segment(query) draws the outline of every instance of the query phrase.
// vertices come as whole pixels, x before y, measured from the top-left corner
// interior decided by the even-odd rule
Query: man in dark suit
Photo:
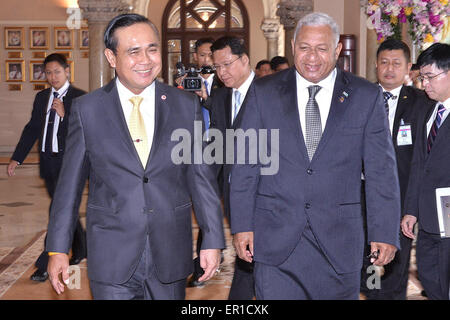
[[[203,239],[200,263],[205,272],[200,281],[205,281],[213,276],[220,263],[220,250],[225,247],[220,202],[215,174],[211,166],[193,163],[194,147],[202,143],[195,139],[194,128],[201,127],[201,108],[196,96],[154,80],[161,70],[161,55],[159,34],[155,26],[145,17],[135,14],[122,14],[111,20],[105,31],[105,56],[118,75],[109,84],[75,101],[72,110],[66,153],[51,210],[47,246],[47,250],[52,252],[48,266],[50,280],[58,295],[65,289],[58,275],[67,283],[68,250],[74,228],[74,217],[71,209],[79,195],[77,188],[88,176],[90,186],[87,211],[87,227],[90,288],[94,299],[183,299],[185,295],[186,279],[193,269],[191,211],[193,205],[198,223],[203,232]],[[173,152],[181,145],[185,147],[179,152]]]
[[[450,262],[450,238],[441,237],[437,213],[436,189],[450,187],[450,121],[448,116],[450,112],[450,45],[440,43],[436,43],[420,54],[417,63],[420,68],[420,75],[425,91],[430,98],[436,101],[426,114],[422,114],[418,121],[417,142],[414,149],[411,171],[406,198],[405,213],[401,225],[403,234],[411,239],[415,238],[413,230],[415,223],[419,224],[416,249],[416,258],[419,278],[427,296],[431,299],[449,300]]]
[[[196,93],[199,97],[202,108],[203,117],[205,129],[206,131],[210,127],[211,117],[211,111],[205,107],[205,102],[211,94],[212,94],[219,88],[223,87],[223,85],[214,72],[210,73],[200,73],[203,82],[201,91],[197,91]],[[211,47],[214,41],[212,38],[200,38],[195,43],[195,52],[193,53],[193,57],[198,69],[207,70],[213,70],[212,65],[212,56]],[[197,239],[196,248],[197,256],[194,260],[194,271],[192,276],[188,282],[188,287],[202,287],[205,283],[198,280],[203,274],[203,270],[200,264],[199,254],[202,246],[202,232],[199,228]],[[183,82],[179,81],[186,77],[183,77],[178,80],[180,85]]]
[[[255,261],[254,273],[257,299],[358,299],[364,241],[363,220],[361,210],[361,174],[364,170],[366,182],[368,238],[374,256],[371,262],[383,266],[392,260],[399,245],[400,197],[395,156],[380,88],[363,79],[335,68],[342,45],[339,43],[339,27],[330,16],[320,13],[312,13],[299,20],[292,44],[295,67],[255,81],[250,90],[241,126],[245,130],[267,130],[267,152],[278,154],[278,171],[268,173],[262,159],[256,164],[234,164],[231,173],[230,199],[233,240],[239,257],[249,262]],[[244,151],[237,146],[236,154],[255,148],[248,139]],[[280,139],[271,139],[278,134]]]
[[[222,37],[215,41],[211,48],[213,55],[214,65],[219,78],[227,87],[216,90],[208,101],[207,105],[211,104],[212,118],[212,127],[221,131],[223,137],[226,137],[226,129],[238,129],[245,107],[248,91],[255,78],[255,73],[251,70],[250,62],[243,40],[235,37]],[[253,265],[236,256],[235,269],[233,279],[229,295],[229,300],[251,300],[254,296]],[[224,157],[223,166],[218,166],[219,178],[223,187],[224,211],[228,220],[230,219],[229,188],[229,178],[231,166],[225,163],[226,147],[225,142],[223,152]]]
[[[70,71],[66,58],[60,54],[55,53],[48,56],[44,61],[44,67],[48,83],[52,86],[37,93],[34,101],[31,118],[25,127],[7,168],[8,176],[14,175],[16,167],[22,163],[37,140],[38,142],[40,165],[40,175],[45,181],[46,188],[50,197],[53,198],[57,181],[61,167],[65,148],[65,144],[72,100],[86,93],[72,86],[69,81]],[[78,264],[86,255],[86,235],[78,219],[73,240],[71,264]],[[30,278],[36,281],[45,281],[48,277],[47,270],[48,254],[44,251],[39,257],[35,264],[37,269]],[[74,213],[78,215],[78,204]]]
[[[413,146],[416,140],[417,120],[420,114],[426,113],[427,109],[431,102],[421,90],[408,86],[403,85],[405,78],[409,73],[411,67],[409,47],[401,40],[390,39],[381,43],[377,51],[377,59],[376,63],[378,83],[382,87],[389,124],[396,156],[400,187],[402,214],[404,206],[404,201],[410,173]],[[401,250],[397,251],[394,261],[384,267],[384,274],[380,280],[380,289],[367,287],[367,281],[373,272],[366,272],[370,264],[368,257],[370,248],[366,246],[365,261],[362,271],[362,282],[361,290],[368,299],[391,300],[406,300],[409,271],[409,265],[411,245],[412,240],[402,235],[399,229]]]

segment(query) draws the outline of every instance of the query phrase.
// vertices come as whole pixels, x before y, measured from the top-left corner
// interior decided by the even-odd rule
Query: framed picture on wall
[[[30,43],[30,49],[37,49],[44,50],[49,48],[49,31],[48,27],[30,27],[29,33]]]
[[[81,28],[79,31],[79,48],[82,49],[89,49],[89,33],[88,28]]]
[[[44,65],[42,60],[31,60],[29,64],[30,83],[31,82],[46,82],[46,77]]]
[[[65,27],[54,27],[54,37],[55,49],[72,49],[73,47],[73,30],[71,30]]]
[[[5,49],[24,49],[24,28],[22,27],[6,27],[4,28],[5,42]]]
[[[24,60],[6,60],[6,69],[5,67],[6,73],[6,81],[25,81],[25,64]]]

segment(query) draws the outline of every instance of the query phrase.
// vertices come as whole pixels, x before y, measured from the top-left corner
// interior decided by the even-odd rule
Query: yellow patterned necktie
[[[130,134],[133,140],[134,145],[139,156],[142,164],[144,168],[145,168],[149,154],[149,146],[145,126],[140,110],[140,105],[143,99],[142,97],[138,96],[133,97],[128,100],[133,104],[133,108],[128,123]]]

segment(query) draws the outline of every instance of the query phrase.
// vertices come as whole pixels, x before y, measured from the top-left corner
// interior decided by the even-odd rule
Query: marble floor
[[[39,177],[38,165],[36,158],[30,157],[28,163],[18,167],[15,176],[7,177],[6,170],[7,157],[0,156],[0,300],[84,300],[91,299],[87,275],[86,260],[82,261],[78,269],[73,271],[80,274],[80,283],[73,283],[73,289],[65,291],[62,295],[58,296],[52,289],[49,281],[42,283],[33,282],[29,278],[34,271],[34,262],[42,251],[48,219],[48,208],[50,201],[45,189],[43,182]],[[222,271],[201,288],[186,288],[186,296],[187,300],[222,300],[227,298],[233,274],[233,265],[235,253],[231,243],[231,238],[228,227],[225,223],[226,228],[227,248],[224,252],[224,261],[221,267]],[[408,290],[408,299],[417,300],[425,298],[420,295],[421,287],[416,275],[415,258],[413,253]],[[85,217],[86,191],[85,191],[80,211],[83,224]],[[195,235],[198,228],[194,220],[193,229]]]

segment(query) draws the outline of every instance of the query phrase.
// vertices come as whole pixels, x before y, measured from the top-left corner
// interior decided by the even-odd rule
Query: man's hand
[[[239,257],[243,260],[248,262],[251,263],[253,259],[253,254],[254,250],[253,245],[254,233],[252,232],[243,232],[239,233],[236,233],[233,238],[233,244]],[[249,250],[247,248],[248,246]]]
[[[56,98],[53,101],[52,106],[53,110],[54,108],[57,114],[58,114],[60,118],[63,118],[65,114],[64,104],[63,103],[60,99]]]
[[[69,264],[69,259],[67,254],[62,253],[58,253],[49,257],[48,268],[47,266],[47,271],[49,275],[49,279],[54,289],[58,295],[64,292],[64,284],[60,280],[59,275],[62,274],[62,279],[66,285],[69,283],[69,276],[68,272]]]
[[[19,164],[20,163],[14,160],[11,160],[8,166],[7,167],[7,172],[8,176],[12,176],[15,175],[15,170],[16,168]]]
[[[202,82],[201,86],[201,90],[197,91],[195,91],[196,94],[204,100],[206,100],[208,97],[207,91],[205,86],[203,82]]]
[[[175,79],[175,83],[176,83],[178,87],[181,86],[181,88],[184,80],[187,76],[187,74],[184,75]]]
[[[220,253],[220,249],[203,249],[205,250],[200,250],[200,265],[204,271],[204,274],[197,280],[201,282],[206,281],[213,277],[215,273],[218,269],[220,264],[221,257]]]
[[[370,261],[372,263],[375,265],[379,266],[383,266],[389,263],[394,259],[397,248],[394,246],[386,243],[376,242],[371,242],[371,252],[378,252],[378,257],[376,258],[372,257]]]
[[[415,239],[415,234],[414,236],[413,228],[416,222],[417,222],[417,218],[414,216],[406,214],[403,218],[401,222],[401,229],[404,235],[409,238],[414,239]]]

